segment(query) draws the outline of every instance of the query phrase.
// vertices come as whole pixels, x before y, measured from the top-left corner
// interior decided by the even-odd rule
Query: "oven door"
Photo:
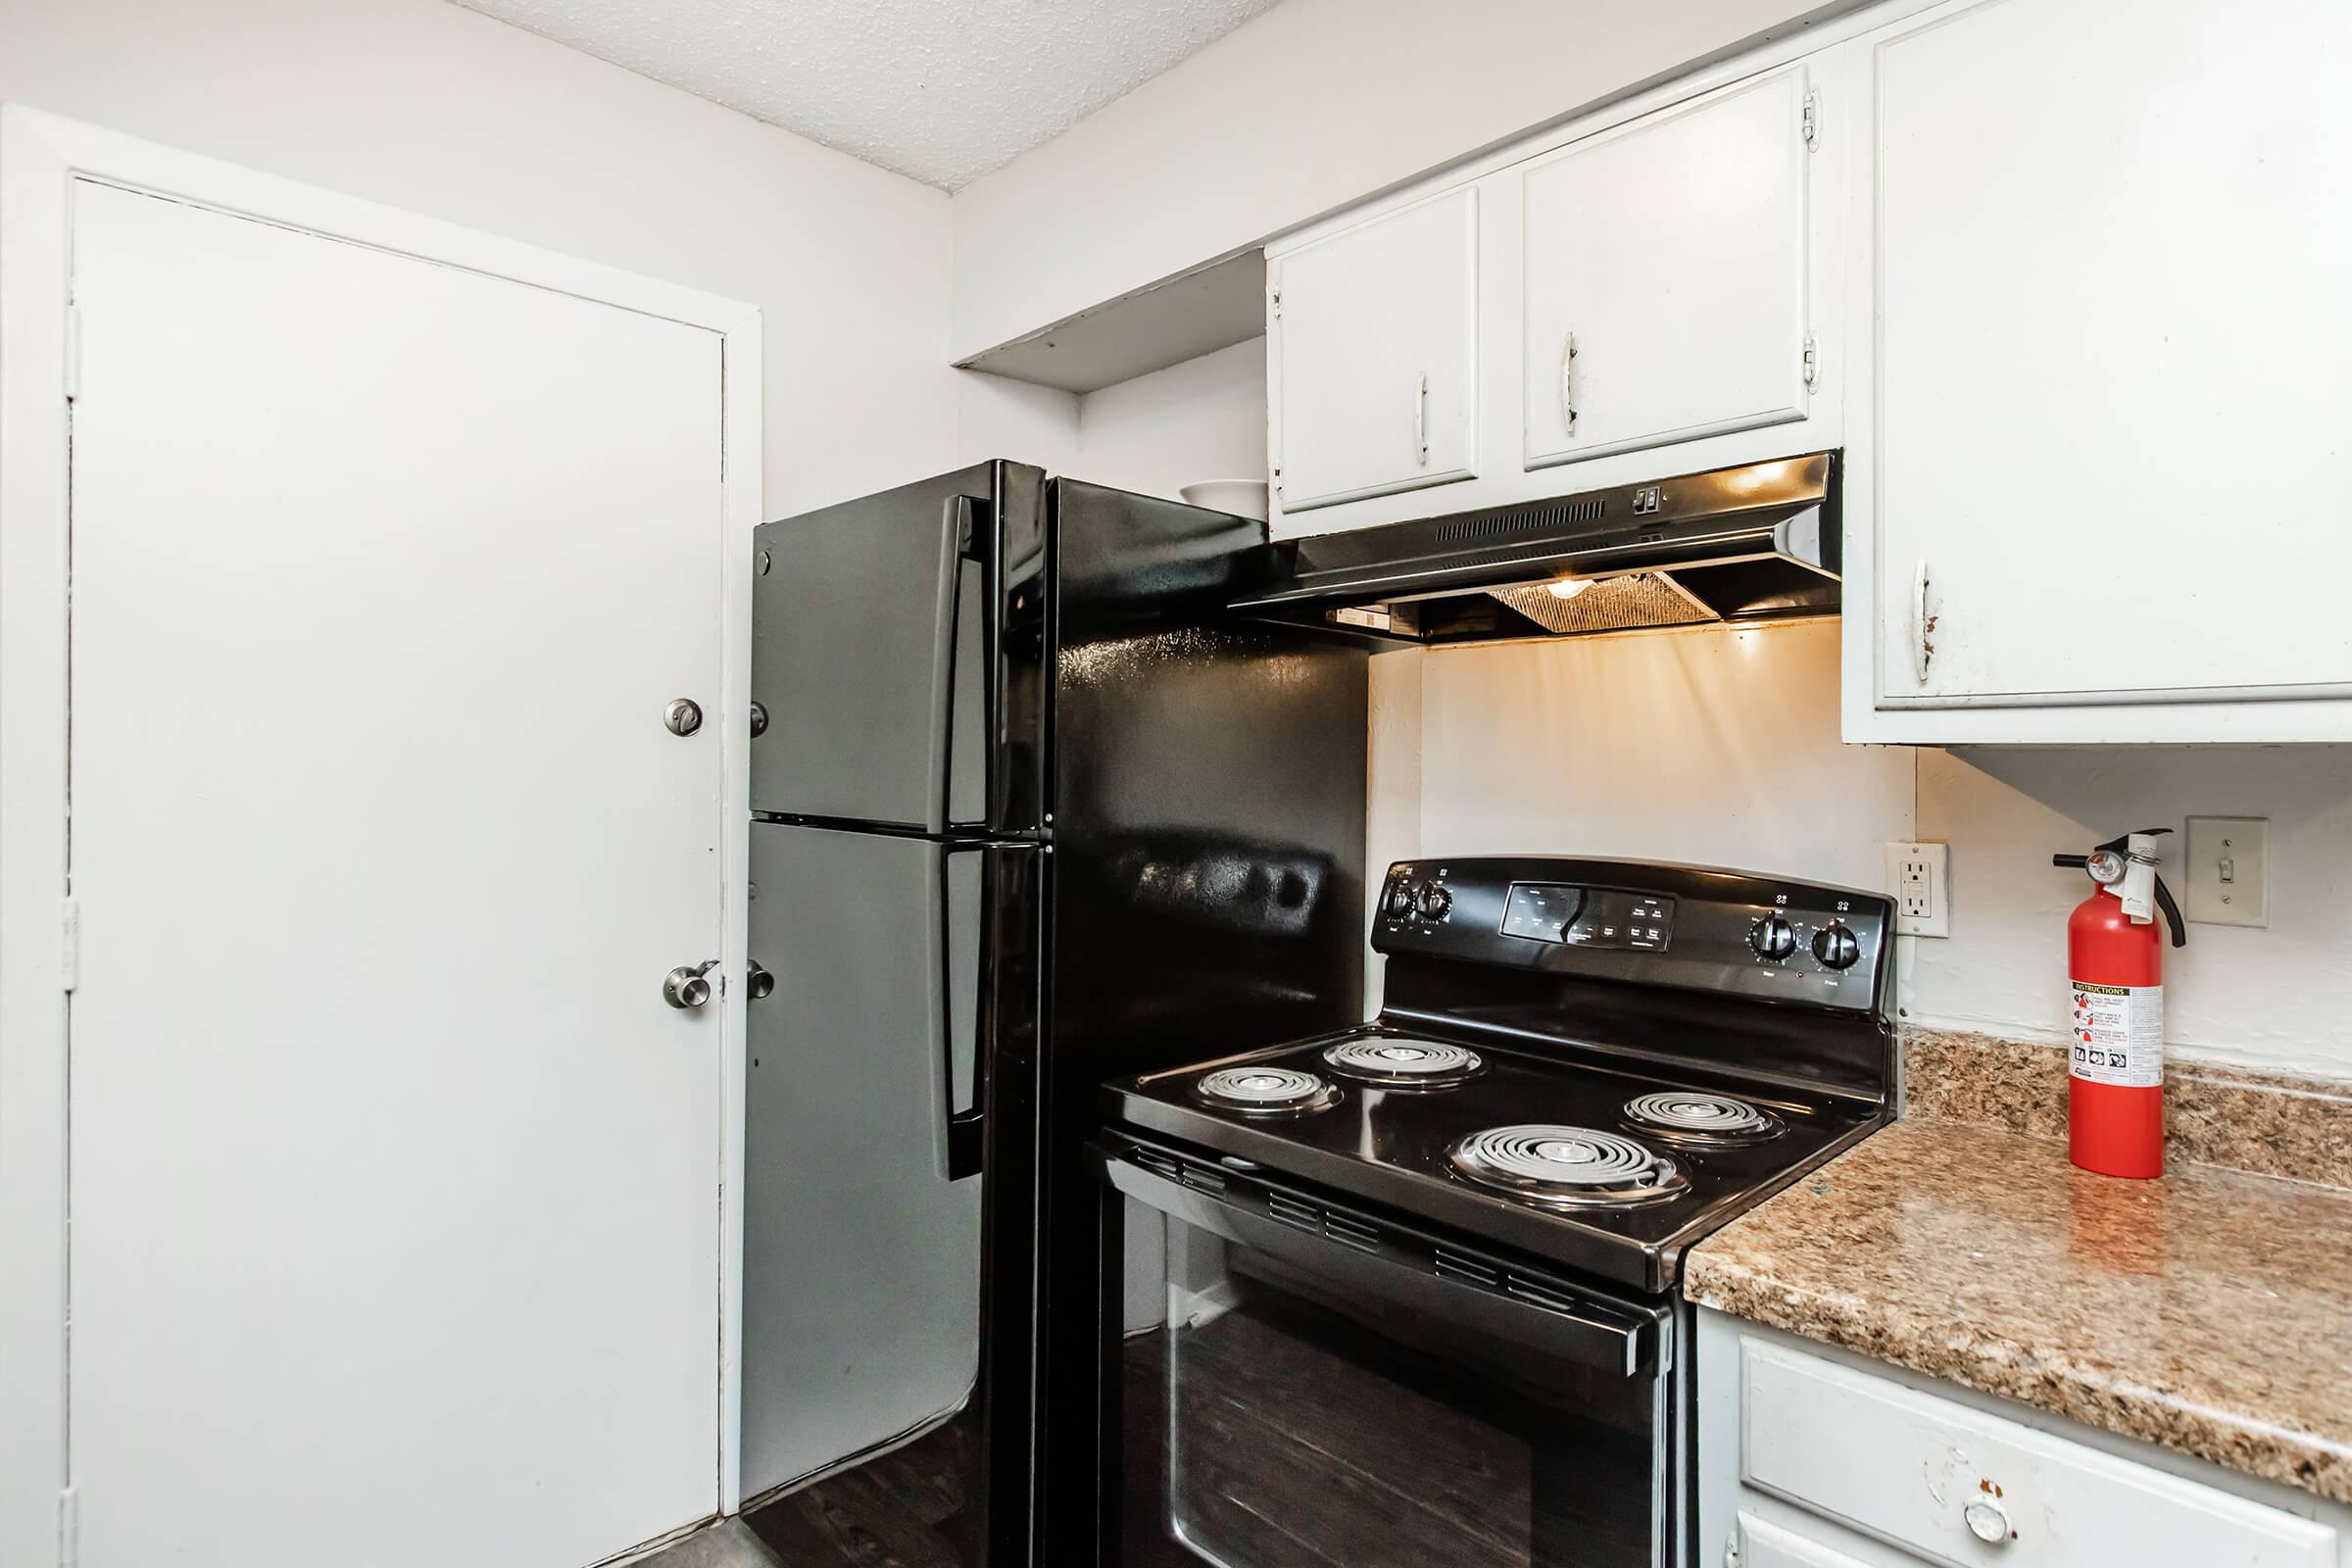
[[[1676,1322],[1670,1303],[1621,1299],[1247,1166],[1109,1134],[1096,1150],[1109,1187],[1105,1226],[1124,1233],[1127,1279],[1105,1284],[1106,1348],[1120,1367],[1106,1379],[1105,1559],[1131,1568],[1624,1568],[1685,1561]]]

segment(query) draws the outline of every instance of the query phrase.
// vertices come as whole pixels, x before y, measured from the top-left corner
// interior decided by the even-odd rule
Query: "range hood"
[[[1837,514],[1835,454],[1819,454],[1307,538],[1278,547],[1286,564],[1231,605],[1236,611],[1330,623],[1388,638],[1433,644],[1565,635],[1659,626],[1736,623],[1838,612],[1841,540]]]

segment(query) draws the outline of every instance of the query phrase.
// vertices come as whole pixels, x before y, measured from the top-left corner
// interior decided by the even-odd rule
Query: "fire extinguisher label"
[[[2077,982],[2073,986],[2073,1034],[2070,1071],[2075,1078],[2120,1087],[2152,1088],[2162,1084],[2162,986],[2127,987]]]

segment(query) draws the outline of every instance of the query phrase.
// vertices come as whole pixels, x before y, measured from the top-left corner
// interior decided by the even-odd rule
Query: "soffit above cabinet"
[[[1256,337],[1264,332],[1265,259],[1262,252],[1252,249],[1094,309],[1037,332],[957,363],[957,367],[1082,394],[1123,382]]]

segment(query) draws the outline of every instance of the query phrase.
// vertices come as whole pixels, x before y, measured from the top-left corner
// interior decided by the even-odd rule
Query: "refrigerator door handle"
[[[984,1165],[986,1082],[996,1034],[993,995],[996,989],[995,941],[990,925],[999,846],[973,843],[951,843],[943,846],[940,860],[940,935],[938,970],[938,1050],[947,1180],[957,1181],[980,1174]],[[962,937],[975,947],[971,1022],[972,1038],[968,1100],[959,1102],[956,1081],[957,956],[955,883],[956,857],[967,854],[979,856],[978,928]]]
[[[991,579],[988,503],[968,495],[952,496],[944,510],[941,577],[936,625],[938,658],[938,820],[949,833],[984,831],[994,803],[995,763],[993,756],[1000,695],[993,668],[996,657],[994,618],[990,612]],[[972,714],[959,712],[959,706],[977,701],[979,724],[966,739],[979,741],[982,772],[976,814],[959,819],[956,782],[957,729],[970,724]],[[976,567],[972,592],[966,596],[964,567]],[[976,630],[976,646],[967,649],[964,642]],[[977,676],[977,690],[967,690],[967,679]],[[964,668],[967,659],[979,664],[977,671]]]

